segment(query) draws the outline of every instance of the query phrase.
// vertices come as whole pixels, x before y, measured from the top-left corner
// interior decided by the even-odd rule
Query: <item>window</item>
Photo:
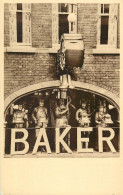
[[[59,29],[59,34],[58,38],[61,39],[61,35],[64,33],[69,33],[69,25],[68,21],[67,17],[68,19],[69,9],[68,4],[62,3],[63,4],[58,4],[58,15]]]
[[[109,19],[109,4],[101,4],[101,25],[100,40],[100,44],[108,44],[108,33]]]
[[[11,3],[13,4],[9,4],[10,17],[9,17],[10,41],[10,45],[31,45],[31,5],[29,4],[15,3]]]
[[[60,3],[58,4],[52,4],[52,44],[58,44],[58,43],[60,39],[62,34],[67,33],[76,33],[77,31],[77,21],[73,23],[69,22],[68,21],[68,17],[70,13],[75,13],[76,17],[76,21],[77,19],[77,5],[75,4],[70,4]]]
[[[117,48],[117,11],[118,5],[116,4],[99,4],[98,10],[98,14],[97,31],[97,48],[103,47],[107,47],[108,46],[110,48]]]

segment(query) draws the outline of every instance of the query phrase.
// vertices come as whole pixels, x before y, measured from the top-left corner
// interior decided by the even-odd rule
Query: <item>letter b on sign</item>
[[[20,129],[11,129],[11,155],[18,154],[26,154],[27,153],[29,149],[29,145],[27,141],[26,140],[28,137],[28,131],[26,129],[22,128]],[[25,147],[23,150],[19,151],[15,151],[15,143],[23,143]],[[25,135],[21,138],[17,139],[15,138],[16,136],[17,131],[18,133],[22,133],[21,132]]]

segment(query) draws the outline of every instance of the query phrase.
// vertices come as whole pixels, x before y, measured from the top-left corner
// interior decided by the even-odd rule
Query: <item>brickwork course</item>
[[[96,48],[97,40],[97,12],[98,4],[78,4],[77,25],[77,33],[82,34],[84,42],[85,48],[84,64],[82,68],[77,72],[76,80],[79,81],[92,84],[96,86],[99,86],[110,91],[119,96],[119,89],[120,81],[119,83],[120,59],[120,54],[93,54],[93,49]],[[27,53],[5,52],[4,55],[4,63],[5,93],[5,98],[20,89],[27,86],[38,83],[46,81],[57,80],[56,74],[56,54],[44,53],[43,52]],[[39,49],[52,48],[52,4],[41,3],[39,4],[31,4],[31,20],[32,42],[32,47]],[[9,11],[8,4],[5,4],[4,9],[4,43],[5,47],[9,46]],[[118,26],[117,47],[120,48],[120,42],[119,15],[118,16]],[[118,8],[118,15],[120,13]]]

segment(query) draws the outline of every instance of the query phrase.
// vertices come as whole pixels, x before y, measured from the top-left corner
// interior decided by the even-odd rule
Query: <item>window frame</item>
[[[101,11],[100,16],[100,24],[101,22],[100,27],[100,45],[104,45],[104,46],[109,44],[107,43],[108,44],[103,44],[101,43],[101,39],[102,33],[101,35],[102,32],[101,30],[102,26],[102,22],[101,24],[102,20],[102,17],[108,17],[108,33],[107,42],[109,42],[109,24],[110,26],[109,21],[110,13],[108,12],[109,13],[104,13],[104,7],[105,5],[109,5],[109,9],[110,9],[110,5],[108,4],[101,4],[102,7],[103,5],[103,14]],[[102,8],[101,7],[101,9],[102,9]]]
[[[76,14],[75,30],[73,31],[70,30],[71,28],[71,22],[68,21],[69,28],[69,33],[67,34],[77,33],[77,8],[77,4],[73,3],[74,6],[76,6],[76,13],[74,12],[74,8],[73,7],[73,12],[71,12],[72,10],[72,3],[67,3],[68,5],[68,11],[66,12],[60,12],[59,9],[59,3],[55,3],[55,5],[53,2],[52,7],[52,47],[59,47],[59,17],[60,13],[62,15],[69,15],[70,13],[74,13]],[[55,14],[57,18],[56,21],[56,25],[57,31],[53,33],[54,24],[53,20],[54,22],[53,14]],[[54,41],[54,33],[56,38],[57,41]]]
[[[10,9],[10,3],[9,6],[9,11],[10,15],[12,12],[15,13],[16,27],[15,32],[16,30],[16,41],[14,42],[11,41],[10,34],[11,29],[10,28],[10,19],[9,22],[9,34],[10,42],[10,46],[32,46],[32,38],[31,34],[32,36],[31,27],[31,3],[26,3],[27,4],[30,5],[30,10],[23,10],[23,4],[25,4],[25,3],[22,3],[22,10],[18,10],[17,7],[17,3],[15,3],[16,5],[16,9]],[[22,36],[24,36],[23,27],[24,23],[23,25],[23,13],[29,13],[30,15],[30,20],[29,24],[30,28],[29,36],[30,42],[26,42],[22,41],[23,42],[17,42],[17,17],[16,16],[17,12],[21,12],[22,14]]]
[[[111,7],[111,3],[106,3],[102,4],[98,4],[98,11],[97,15],[98,13],[97,20],[97,43],[96,48],[99,49],[104,49],[108,48],[113,49],[117,49],[117,23],[118,22],[117,19],[118,15],[117,11],[115,12],[117,13],[111,14],[110,11]],[[109,16],[108,27],[108,42],[107,44],[103,44],[99,43],[101,42],[101,17],[104,16]],[[109,37],[111,32],[111,22],[110,24],[111,17],[116,17],[116,27],[115,27],[116,29],[113,30],[115,30],[114,34],[115,38],[115,43],[113,44],[111,44],[111,41]],[[103,11],[104,9],[104,5],[107,5],[105,4],[109,4],[109,13],[101,13],[101,5],[103,5]],[[117,10],[118,9],[118,5],[116,2],[115,6],[117,6],[116,9]],[[113,3],[112,4],[113,6]]]
[[[72,8],[73,4],[67,3],[68,5],[68,11],[67,12],[63,12],[61,11],[60,13],[59,8],[59,4],[63,4],[62,3],[58,3],[58,19],[59,19],[59,15],[68,15],[68,17],[70,13],[74,13],[73,10],[73,6]],[[67,34],[77,33],[77,24],[76,25],[75,31],[71,31],[71,22],[68,21],[69,31],[69,33]],[[77,19],[76,18],[76,23],[77,23]],[[59,25],[58,23],[58,27],[59,29]],[[75,4],[74,4],[75,6],[77,5]],[[59,22],[59,20],[57,21]],[[76,15],[76,17],[77,17],[77,16]],[[58,31],[58,33],[59,33],[59,32]]]

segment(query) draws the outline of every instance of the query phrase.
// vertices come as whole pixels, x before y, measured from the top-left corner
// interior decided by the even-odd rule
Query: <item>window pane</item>
[[[109,4],[104,4],[104,13],[109,13]]]
[[[17,3],[17,10],[22,10],[22,3]]]
[[[65,33],[69,33],[69,28],[68,19],[67,21],[68,14],[66,15],[67,14],[63,15],[60,14],[59,17],[59,39],[60,39],[62,34]]]
[[[62,3],[60,4],[59,5],[59,12],[68,12],[68,4]]]
[[[22,42],[22,13],[21,12],[17,12],[17,42]]]
[[[101,36],[100,43],[103,44],[108,44],[108,26],[109,16],[102,16],[101,19]]]
[[[103,13],[103,4],[101,4],[101,13]]]

